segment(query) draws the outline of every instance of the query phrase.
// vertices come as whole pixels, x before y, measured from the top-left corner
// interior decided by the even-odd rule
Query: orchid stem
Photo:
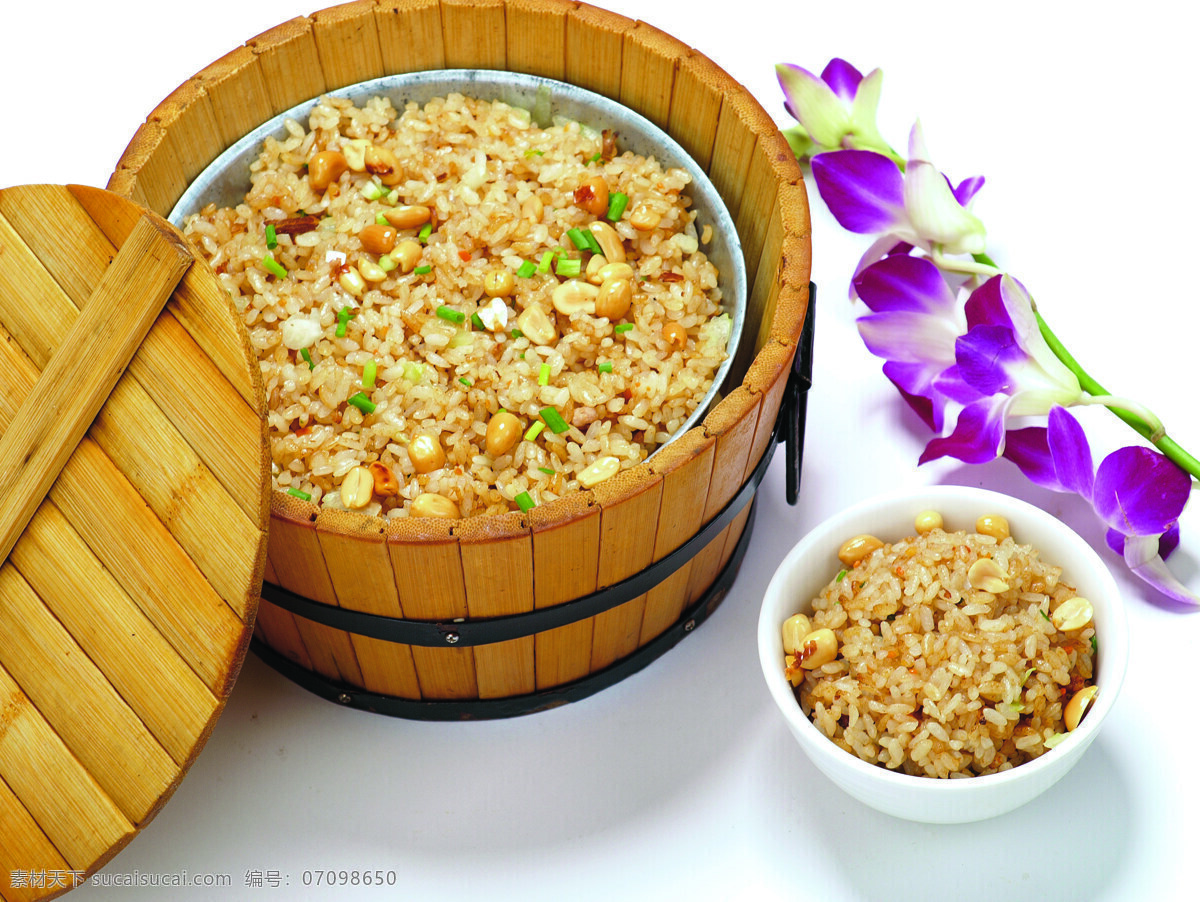
[[[1039,312],[1035,312],[1040,331],[1053,353],[1077,378],[1082,388],[1105,404],[1111,412],[1157,448],[1169,459],[1195,479],[1200,479],[1200,462],[1166,434],[1159,422],[1157,429],[1141,416],[1119,406],[1110,406],[1107,402],[1121,400],[1111,398],[1106,390],[1081,367],[1050,328]],[[1152,414],[1150,419],[1157,420]]]

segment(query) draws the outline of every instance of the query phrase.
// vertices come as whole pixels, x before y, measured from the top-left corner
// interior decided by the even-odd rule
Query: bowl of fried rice
[[[1081,759],[1119,695],[1127,660],[1127,626],[1116,583],[1093,549],[1053,515],[1012,497],[969,487],[941,486],[902,490],[852,506],[815,527],[783,560],[766,591],[758,626],[759,658],[768,688],[787,725],[813,764],[855,799],[893,816],[930,823],[970,822],[1004,814],[1030,801],[1060,780]]]

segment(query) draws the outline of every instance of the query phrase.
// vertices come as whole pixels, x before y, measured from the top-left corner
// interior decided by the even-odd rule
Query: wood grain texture
[[[566,51],[566,18],[576,5],[566,0],[505,0],[506,54],[508,68],[512,71],[528,73],[558,80],[564,80]]]
[[[442,0],[442,27],[446,66],[451,68],[507,69],[507,53],[504,0]]]
[[[440,0],[381,0],[375,11],[377,29],[384,68],[387,73],[395,73],[446,68],[446,56]]]
[[[614,99],[620,96],[623,69],[625,36],[634,26],[634,22],[615,13],[586,4],[581,4],[568,14],[566,20],[564,80]]]
[[[320,62],[319,52],[313,35],[312,22],[306,17],[297,17],[264,32],[248,41],[247,45],[257,56],[274,115],[325,92],[328,87]]]
[[[379,77],[385,74],[382,53],[376,27],[375,4],[372,0],[359,0],[319,11],[311,16],[314,37],[327,90],[332,90],[359,82]]]

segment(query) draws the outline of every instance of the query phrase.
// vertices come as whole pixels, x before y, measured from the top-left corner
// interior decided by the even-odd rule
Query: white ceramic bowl
[[[767,588],[757,628],[760,662],[769,690],[793,735],[815,766],[846,792],[873,808],[898,817],[930,823],[958,823],[980,820],[1005,813],[1027,803],[1057,782],[1077,763],[1095,737],[1118,696],[1126,669],[1129,631],[1118,588],[1110,572],[1089,544],[1053,516],[1027,503],[996,493],[956,485],[910,488],[861,503],[826,520],[802,539],[784,559]],[[941,511],[947,529],[973,530],[977,516],[992,512],[1007,517],[1015,540],[1038,548],[1042,560],[1062,567],[1065,578],[1093,603],[1098,642],[1097,697],[1078,728],[1057,746],[1035,760],[997,774],[950,780],[911,776],[868,763],[836,746],[804,715],[784,674],[781,626],[788,616],[801,611],[811,614],[811,601],[840,567],[835,553],[847,538],[867,532],[888,542],[914,534],[913,517],[925,508]]]

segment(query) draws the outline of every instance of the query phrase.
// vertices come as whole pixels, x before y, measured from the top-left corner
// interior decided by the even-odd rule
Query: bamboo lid
[[[264,404],[257,365],[227,295],[208,266],[194,260],[182,237],[158,215],[112,193],[89,187],[40,185],[0,189],[0,864],[5,900],[48,898],[70,889],[116,854],[161,808],[205,742],[228,696],[248,646],[265,559],[269,473]]]

